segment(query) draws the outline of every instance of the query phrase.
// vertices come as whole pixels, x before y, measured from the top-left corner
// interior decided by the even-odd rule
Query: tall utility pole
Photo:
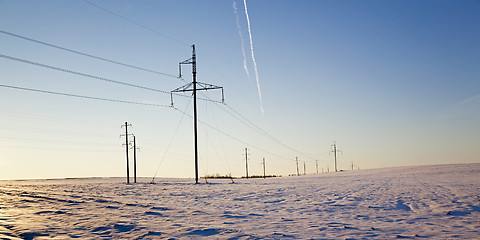
[[[298,161],[298,157],[295,157],[296,166],[297,176],[299,176],[299,172]]]
[[[262,159],[263,171],[263,177],[265,180],[266,176],[266,168],[265,164],[266,166],[265,162],[265,158]]]
[[[137,175],[136,172],[137,172],[136,169],[137,162],[136,159],[136,150],[140,149],[136,147],[136,140],[135,135],[131,134],[133,135],[133,143],[134,159],[134,183],[138,182],[136,181],[136,177]]]
[[[223,91],[223,87],[219,87],[211,84],[201,83],[196,81],[196,56],[195,45],[192,45],[193,50],[192,51],[192,56],[191,58],[179,63],[179,79],[182,76],[181,71],[181,65],[186,64],[192,64],[192,75],[193,79],[192,83],[187,84],[172,91],[171,90],[171,95],[172,107],[173,105],[173,93],[184,92],[193,92],[194,108],[194,142],[195,164],[195,182],[198,183],[198,155],[197,132],[197,102],[196,104],[197,96],[197,91],[202,90],[218,89],[222,89],[222,102],[224,102]],[[197,85],[201,87],[199,89]]]
[[[129,155],[128,150],[129,146],[128,135],[128,126],[132,126],[132,125],[125,122],[125,124],[120,127],[125,127],[125,135],[122,134],[121,136],[125,136],[125,141],[126,139],[124,146],[125,144],[126,152],[126,167],[127,181],[127,185],[130,182],[129,177]]]
[[[246,178],[247,180],[249,175],[248,174],[248,150],[249,149],[245,148],[245,155],[246,169]]]
[[[318,174],[319,173],[318,168],[318,160],[314,160],[316,161],[316,173]]]
[[[306,175],[306,162],[304,160],[304,175]]]
[[[338,171],[337,166],[337,152],[342,152],[341,150],[337,150],[336,146],[336,142],[334,142],[333,146],[332,144],[333,149],[334,150],[330,151],[334,153],[335,165],[335,172],[337,172]]]

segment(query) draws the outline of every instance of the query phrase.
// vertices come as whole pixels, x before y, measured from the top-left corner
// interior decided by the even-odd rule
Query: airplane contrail
[[[245,15],[246,15],[247,22],[249,35],[250,43],[251,54],[254,67],[257,85],[258,92],[260,101],[260,106],[262,114],[263,116],[264,112],[262,98],[260,85],[259,81],[258,70],[254,55],[253,44],[251,30],[249,17],[247,7],[246,0],[244,0]]]
[[[244,69],[246,73],[248,78],[250,79],[250,76],[247,65],[246,58],[245,47],[244,49],[245,42],[239,20],[239,16],[237,10],[236,1],[234,0],[233,2],[233,6],[236,19],[237,28],[239,36],[241,40],[241,48],[243,56],[243,61]]]

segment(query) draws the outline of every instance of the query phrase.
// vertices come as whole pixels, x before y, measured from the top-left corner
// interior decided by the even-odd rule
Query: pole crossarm
[[[193,59],[191,58],[189,59],[188,59],[179,63],[180,65],[183,64],[192,64],[193,63]]]
[[[223,87],[217,86],[212,84],[197,82],[196,83],[195,88],[193,82],[192,82],[177,88],[171,91],[171,106],[173,106],[173,93],[187,92],[202,91],[210,90],[221,89],[222,93],[222,99],[221,103],[225,103]]]
[[[207,90],[222,89],[223,91],[223,87],[217,86],[212,84],[197,82],[197,86],[196,90]],[[172,92],[187,92],[194,91],[193,87],[193,83],[189,83],[187,84],[171,91]]]

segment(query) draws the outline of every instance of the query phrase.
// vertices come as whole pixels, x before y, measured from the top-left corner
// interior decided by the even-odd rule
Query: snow
[[[443,239],[480,239],[480,164],[420,166],[364,170],[264,179],[238,179],[232,184],[230,180],[209,180],[208,184],[194,184],[192,179],[158,179],[155,184],[149,184],[150,178],[141,178],[140,183],[127,185],[124,178],[106,178],[0,181],[0,238],[5,239],[176,239],[395,239],[399,238],[422,239],[426,238]]]

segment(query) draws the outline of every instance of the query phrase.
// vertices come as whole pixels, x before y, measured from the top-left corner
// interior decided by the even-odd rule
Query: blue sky
[[[352,163],[361,168],[371,168],[410,165],[479,162],[480,142],[480,1],[247,1],[254,50],[263,100],[264,113],[262,115],[251,54],[243,1],[237,1],[240,30],[237,26],[232,1],[90,1],[0,1],[0,30],[112,60],[173,75],[178,75],[178,63],[191,57],[191,44],[196,44],[198,53],[197,80],[224,87],[226,104],[198,100],[199,120],[200,174],[220,174],[245,175],[243,149],[250,148],[250,174],[262,174],[261,159],[266,157],[267,173],[285,175],[295,172],[295,156],[306,163],[308,172],[315,173],[315,159],[324,170],[333,168],[333,156],[329,153],[334,140],[343,152],[338,159],[339,168],[348,169]],[[128,121],[141,149],[139,153],[139,176],[153,176],[158,169],[158,177],[193,177],[193,160],[192,119],[181,112],[192,114],[191,98],[175,96],[175,108],[123,104],[29,92],[2,87],[0,107],[0,179],[108,176],[124,176],[125,164],[121,124]],[[175,78],[133,69],[46,46],[2,33],[0,37],[0,54],[114,80],[149,87],[168,92],[191,81],[191,66],[183,66],[184,81]],[[171,95],[128,87],[23,63],[2,57],[0,61],[0,84],[103,98],[169,105]],[[239,30],[243,35],[249,78],[244,70]],[[219,90],[200,93],[200,98],[221,99]]]

